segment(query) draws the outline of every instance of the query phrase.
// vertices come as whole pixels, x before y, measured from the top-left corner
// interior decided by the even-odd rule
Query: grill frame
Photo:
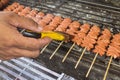
[[[77,17],[74,15],[70,15],[75,12],[77,11],[71,10],[69,13],[69,10],[67,11],[66,7],[68,7],[64,5],[68,4],[66,5],[72,5],[72,3],[69,3],[75,0],[66,0],[63,1],[61,0],[62,3],[56,6],[55,8],[51,9],[50,6],[47,5],[52,3],[49,3],[49,0],[48,2],[43,0],[44,1],[40,3],[34,2],[36,3],[31,3],[31,0],[23,0],[23,3],[22,1],[17,1],[20,3],[25,5],[30,6],[33,8],[36,8],[42,10],[43,7],[43,11],[47,13],[52,13],[56,15],[60,15],[64,17],[69,17],[73,19],[74,20],[78,20],[82,23],[88,22],[92,25],[95,24],[100,25],[101,28],[104,28],[106,26],[112,27],[114,29],[110,31],[114,33],[118,33],[120,29],[119,27],[120,25],[112,24],[117,21],[115,20],[120,20],[120,19],[113,19],[113,21],[109,22],[111,23],[105,22],[105,23],[101,21],[100,23],[99,20],[91,20],[91,18],[89,19],[85,19],[89,17],[83,17],[81,18],[77,16]],[[54,69],[51,64],[56,60],[60,57],[61,59],[63,58],[64,54],[62,54],[62,58],[60,53],[58,57],[58,54],[55,54],[54,58],[47,63],[48,60],[49,60],[50,52],[53,52],[48,47],[53,45],[57,46],[56,45],[60,44],[59,43],[55,41],[48,45],[48,46],[45,50],[41,56],[38,56],[40,57],[36,59],[37,61],[42,63],[42,61],[46,62],[45,63],[45,65],[50,65],[52,66],[48,66],[49,69],[50,67],[50,69],[60,73],[61,71],[60,72]],[[86,5],[91,6],[96,5],[96,7],[100,8],[101,10],[102,8],[104,13],[104,10],[108,11],[108,12],[110,11],[111,13],[115,13],[119,15],[120,14],[118,10],[119,10],[120,10],[120,8],[117,9],[117,12],[114,8],[116,7],[111,7],[109,8],[108,6],[104,5],[98,5],[92,3],[79,0],[76,0],[77,1],[73,3],[77,3],[77,2],[83,5]],[[79,55],[80,57],[81,50],[82,52],[81,47],[77,46],[75,46],[68,57],[66,61],[67,62],[60,65],[64,65],[68,64],[68,67],[71,63],[67,61],[71,61],[73,60],[73,63],[71,64],[75,65],[74,64],[77,60],[72,57],[70,56],[75,56],[73,57],[78,58]],[[98,57],[98,61],[97,59],[98,62],[101,61],[101,64],[103,62],[105,66],[104,66],[104,69],[106,69],[105,67],[106,67],[109,60],[109,57],[103,56],[102,59],[99,55]],[[86,55],[89,56],[87,55],[91,56],[90,61],[88,63],[89,66],[91,61],[92,63],[92,60],[95,55],[91,53],[87,52],[85,54],[85,59],[88,58],[87,56],[86,58]],[[62,46],[63,48],[69,49],[71,44],[71,43],[63,45]],[[76,75],[75,78],[80,79],[80,77],[82,77],[82,79],[86,79],[84,76],[86,75],[81,74],[82,76],[79,76],[79,74],[76,78]],[[96,16],[94,13],[90,13],[85,11],[82,12],[84,13],[88,14],[88,16],[92,14],[92,15]],[[120,63],[120,61],[113,60],[115,64],[116,63],[118,66]],[[64,72],[74,77],[72,74],[73,74],[75,73],[70,73]],[[83,63],[82,60],[80,64],[84,63],[84,61],[87,61],[83,59]],[[114,71],[114,69],[113,67],[112,69],[110,68],[110,72],[112,72],[112,70],[113,69]],[[110,78],[108,76],[108,79],[113,79],[111,75]],[[76,69],[75,71],[79,71],[80,68]],[[69,68],[74,71],[74,68],[73,66],[72,69],[71,68]],[[100,79],[98,76],[98,80],[101,80],[101,76]],[[87,78],[88,79],[93,79],[90,77]],[[56,63],[55,65],[59,66],[58,67],[60,66]],[[58,60],[59,63],[62,60]],[[71,54],[75,54],[76,55],[71,55]],[[97,65],[97,63],[93,64],[96,65]],[[97,18],[98,17],[101,15],[98,16],[97,14]],[[112,63],[112,65],[116,65],[114,64]],[[24,2],[27,2],[27,4],[25,3]],[[81,12],[82,8],[80,11],[81,13],[82,11]],[[61,70],[63,71],[66,69]],[[106,13],[105,11],[104,15]],[[100,16],[102,17],[104,17],[104,16]],[[70,9],[72,8],[67,8]],[[108,8],[106,9],[103,8]],[[65,9],[66,9],[66,10],[62,10]],[[62,50],[65,51],[64,49]],[[46,60],[43,59],[48,59]],[[113,74],[114,73],[116,72],[113,72]],[[77,12],[79,12],[78,10]],[[108,17],[107,19],[109,19]],[[55,48],[57,47],[53,47]],[[57,56],[58,58],[56,58]],[[72,58],[72,60],[70,59]],[[28,4],[30,5],[27,5]],[[38,6],[39,5],[41,6]]]

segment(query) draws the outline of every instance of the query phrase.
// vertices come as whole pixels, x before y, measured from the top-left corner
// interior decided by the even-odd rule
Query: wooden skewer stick
[[[44,47],[41,51],[40,53],[42,54],[45,49],[46,49],[49,44],[48,44],[45,46]]]
[[[82,53],[77,62],[74,68],[76,69],[83,56],[86,50],[86,49],[85,47]]]
[[[75,43],[73,43],[73,44],[68,51],[64,57],[62,61],[63,62],[64,62],[72,49],[74,47]]]
[[[94,64],[96,59],[98,55],[98,54],[97,52],[92,62],[88,71],[86,75],[87,78],[93,66],[93,64]]]
[[[111,55],[109,62],[105,73],[104,76],[103,80],[106,80],[107,75],[110,67],[110,65],[112,61],[112,57],[113,58]]]
[[[63,43],[65,41],[62,41],[56,49],[52,54],[49,59],[53,59],[52,58],[60,47]]]

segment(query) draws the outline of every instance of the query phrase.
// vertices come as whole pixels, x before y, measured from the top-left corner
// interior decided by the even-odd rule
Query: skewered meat
[[[43,19],[43,21],[47,24],[52,20],[54,16],[51,14],[47,14]]]
[[[41,26],[44,27],[52,20],[54,16],[51,14],[47,14],[47,15],[42,18],[44,19],[42,19],[37,23]]]
[[[17,8],[20,4],[15,2],[11,5],[7,6],[6,10],[5,8],[4,11],[12,11]]]
[[[36,16],[36,17],[41,19],[45,14],[43,12],[39,12]]]
[[[61,31],[65,32],[67,28],[71,22],[72,20],[69,18],[65,18],[56,29],[56,31]]]
[[[77,30],[79,29],[80,25],[81,24],[77,21],[73,21],[69,26],[69,29],[74,30],[78,31]]]
[[[80,27],[80,32],[87,33],[90,28],[90,25],[88,24],[82,24],[84,25]]]
[[[45,26],[43,29],[43,31],[50,30],[55,30],[57,26],[61,23],[62,19],[60,16],[55,16],[52,20],[49,25]]]
[[[120,34],[115,34],[117,35],[114,35],[112,40],[110,41],[114,44],[120,46]]]
[[[17,13],[22,16],[26,16],[28,14],[30,14],[28,13],[32,10],[31,9],[30,7],[26,7],[20,12]]]
[[[70,23],[69,27],[68,25],[68,29],[66,29],[67,27],[63,28],[65,27],[61,28],[62,31],[62,28],[64,32],[66,30],[66,34],[67,33],[73,36],[74,36],[73,41],[76,40],[78,43],[78,39],[79,39],[77,35],[77,31],[79,30],[80,24],[78,21],[72,21],[74,22]],[[60,29],[59,26],[58,29]]]
[[[7,11],[14,11],[12,10],[16,9],[16,7],[11,5],[12,6],[8,6],[4,11],[6,10]]]
[[[112,39],[107,51],[106,55],[109,56],[111,56],[115,58],[120,57],[120,44],[119,46],[120,42],[120,34],[115,34],[114,36],[113,34],[113,39]]]
[[[53,26],[55,28],[61,23],[63,19],[59,16],[55,16],[53,20],[52,19],[52,23],[51,21],[49,25]]]
[[[67,33],[74,36],[77,34],[77,31],[71,29],[67,29],[66,32]],[[64,28],[63,27],[63,29],[64,29]]]
[[[0,7],[1,9],[3,5],[0,1]]]
[[[40,13],[36,14],[36,16],[34,20],[35,21],[38,23],[44,16],[45,14],[42,12],[38,12]]]
[[[1,8],[6,5],[9,1],[10,0],[0,0],[0,8]]]
[[[31,18],[35,18],[35,17],[38,12],[38,11],[33,9],[33,11],[32,9],[30,13],[25,16]]]
[[[82,24],[84,25],[80,26],[80,31],[78,31],[78,35],[79,37],[82,33],[86,34],[90,29],[90,25],[86,23],[87,24]]]
[[[72,35],[75,35],[77,32],[78,30],[79,32],[80,24],[78,21],[74,21],[68,26],[68,30],[67,28],[66,33],[68,33]]]
[[[48,25],[44,27],[42,31],[50,31],[54,30],[54,27],[50,25]]]
[[[43,12],[39,12],[34,10],[32,10],[32,12],[30,7],[25,7],[24,9],[24,6],[20,5],[21,4],[15,2],[11,5],[10,5],[5,9],[3,10],[6,11],[12,11],[22,16],[30,15],[29,16],[29,17],[36,21],[38,24],[44,28],[44,30],[53,30],[65,32],[74,36],[75,37],[71,40],[74,42],[78,45],[79,45],[86,48],[88,50],[92,49],[94,46],[95,43],[95,49],[94,48],[93,52],[98,53],[102,56],[106,51],[106,55],[109,56],[111,56],[115,58],[116,58],[120,57],[120,34],[116,34],[114,35],[112,40],[110,41],[111,34],[109,30],[108,29],[104,29],[104,31],[102,31],[102,35],[99,37],[98,37],[100,30],[100,28],[96,26],[93,26],[90,30],[90,25],[88,24],[84,24],[81,26],[80,26],[81,24],[77,21],[73,21],[69,18],[64,18],[64,19],[59,16],[55,16],[55,17],[51,14],[47,14],[46,16]],[[108,50],[106,50],[106,47],[108,47]],[[110,42],[110,46],[109,44]],[[97,42],[97,45],[96,43]]]
[[[15,2],[10,6],[13,6],[17,8],[20,4],[16,2]]]
[[[92,49],[93,48],[95,43],[96,43],[96,40],[99,34],[100,30],[100,28],[96,26],[93,26],[90,30],[86,37],[84,37],[84,41],[83,39],[81,46],[84,47],[88,50]]]
[[[38,11],[33,9],[33,11],[32,9],[30,13],[25,16],[28,17],[32,19],[36,22],[38,23],[37,18],[35,16],[37,15]]]
[[[13,12],[17,13],[22,11],[24,8],[24,6],[23,5],[19,5],[18,8],[14,9]]]
[[[82,24],[84,25],[80,26],[80,30],[77,32],[77,36],[76,34],[75,37],[71,40],[74,42],[78,45],[81,45],[81,43],[83,39],[86,35],[86,34],[89,30],[90,29],[90,25],[88,24]]]
[[[0,2],[4,5],[5,5],[10,1],[8,0],[1,0]]]
[[[47,24],[43,21],[39,21],[38,23],[41,27],[45,27]]]
[[[106,48],[110,42],[111,34],[109,30],[108,29],[104,29],[104,31],[102,31],[102,35],[98,38],[97,45],[96,45],[94,50],[93,51],[93,52],[98,53],[99,53],[100,56],[104,55],[107,50],[106,49]]]

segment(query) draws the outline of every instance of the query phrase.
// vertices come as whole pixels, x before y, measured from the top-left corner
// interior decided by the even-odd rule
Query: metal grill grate
[[[0,74],[0,78],[2,79],[3,77],[3,80],[65,80],[65,78],[72,80],[76,80],[75,79],[64,74],[65,73],[59,74],[46,68],[39,63],[39,64],[32,59],[25,58],[21,58],[19,59],[13,59],[9,61],[2,61],[0,64],[0,71],[1,69]]]

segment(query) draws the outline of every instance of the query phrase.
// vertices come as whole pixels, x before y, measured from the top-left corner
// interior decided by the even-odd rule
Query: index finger
[[[20,16],[15,13],[13,13],[9,12],[8,17],[7,19],[10,24],[16,27],[19,27],[30,30],[37,32],[40,32],[42,29],[42,27],[41,27],[33,20],[32,19],[21,16]],[[6,13],[7,13],[7,12],[6,11]]]
[[[14,39],[16,40],[14,44],[15,46],[16,47],[28,50],[37,50],[41,48],[51,42],[51,39],[47,37],[40,39],[36,39],[32,38],[24,37],[22,35]]]

